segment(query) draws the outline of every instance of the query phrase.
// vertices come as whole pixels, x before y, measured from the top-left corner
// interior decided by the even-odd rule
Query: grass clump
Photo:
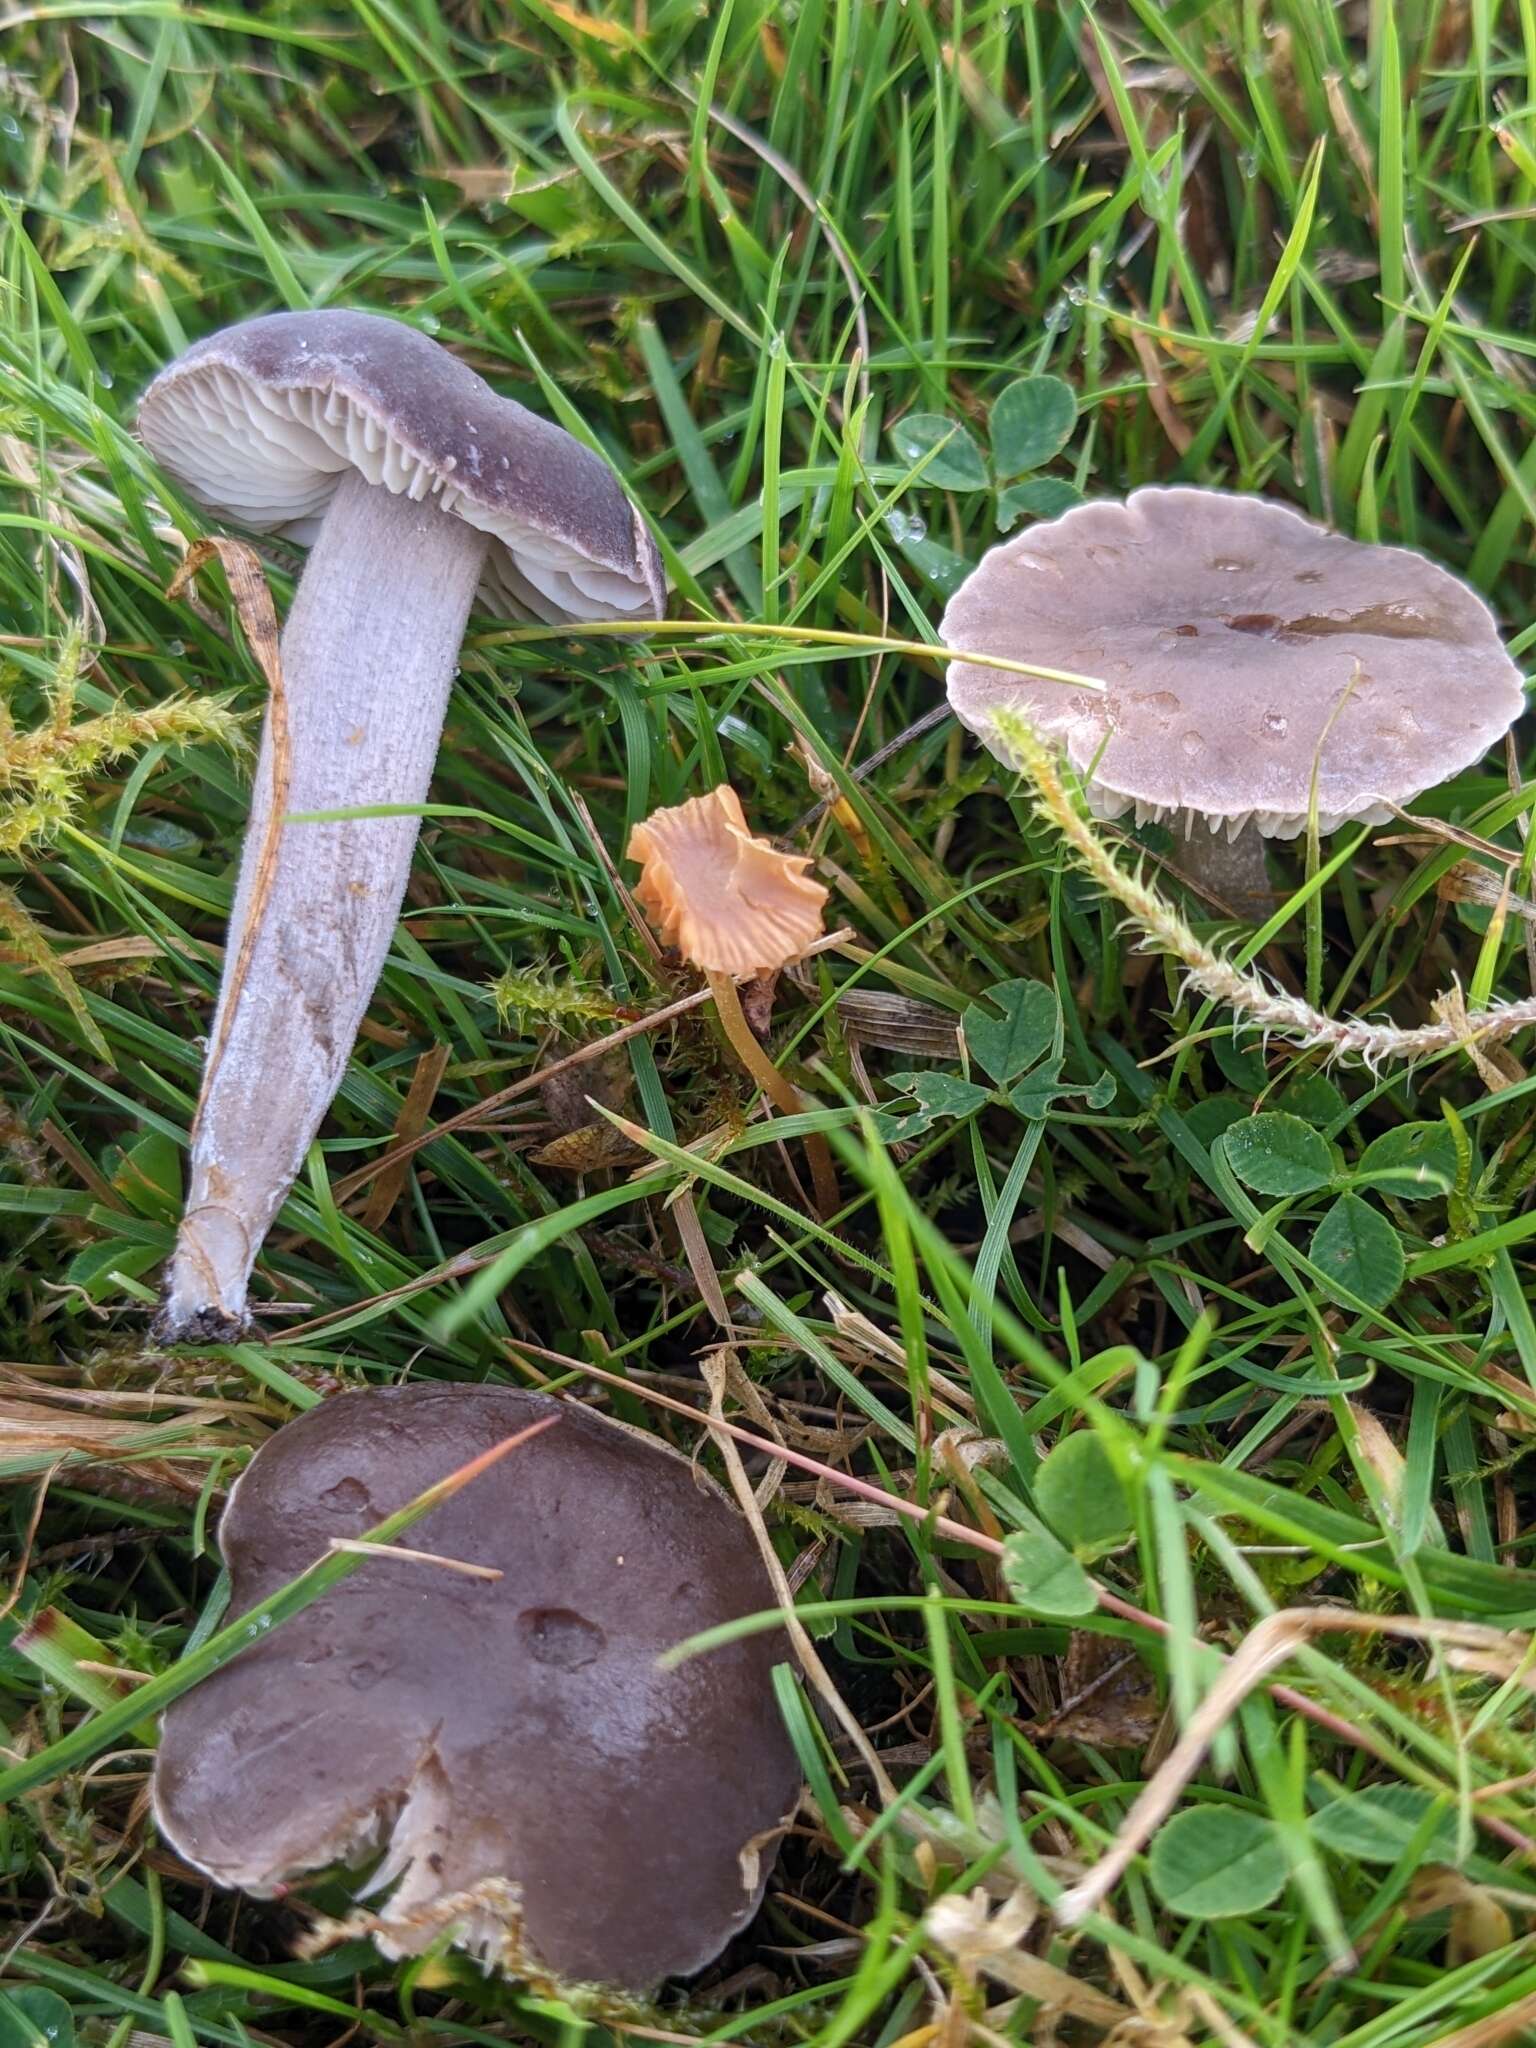
[[[0,2041],[173,2042],[574,2039],[581,2022],[452,1958],[390,1966],[361,1944],[295,1964],[301,1905],[208,1895],[153,1837],[129,1688],[201,1653],[220,1623],[217,1504],[264,1434],[338,1386],[416,1378],[560,1385],[729,1472],[709,1410],[787,1457],[739,1446],[781,1561],[830,1687],[783,1692],[810,1791],[756,1928],[702,1981],[664,1995],[651,2035],[881,2047],[1087,2039],[1445,2048],[1519,2039],[1533,2025],[1531,1575],[1536,1128],[1523,1015],[1535,988],[1526,742],[1445,784],[1395,826],[1279,851],[1276,917],[1241,947],[1171,875],[1169,841],[1082,827],[1070,792],[1009,785],[944,717],[934,621],[994,538],[1087,496],[1172,479],[1273,494],[1354,535],[1421,547],[1482,589],[1525,652],[1532,595],[1533,39],[1514,7],[885,6],[435,5],[276,0],[261,9],[24,10],[0,39],[3,660],[0,779],[0,1473],[10,1482],[0,1594],[0,1766],[25,1780],[0,1823]],[[340,1099],[257,1267],[268,1342],[167,1357],[147,1349],[145,1320],[172,1236],[247,795],[236,748],[263,690],[217,584],[165,597],[196,519],[153,473],[130,428],[135,394],[192,337],[243,314],[324,302],[402,313],[552,418],[578,414],[657,525],[672,577],[674,628],[648,640],[471,625],[403,922]],[[759,1000],[773,1059],[819,1109],[766,1120],[687,977],[648,940],[617,865],[637,820],[723,782],[826,883],[844,940]],[[1240,1031],[1212,960],[1276,1001],[1418,1034],[1411,1065]],[[1145,1849],[1126,1829],[1171,1748],[1215,1697],[1219,1724]],[[794,1174],[807,1132],[832,1148],[843,1206],[817,1219]],[[1111,1894],[1071,1926],[1070,1898],[1118,1837],[1129,1861]],[[1116,876],[1140,889],[1169,949],[1140,953]],[[261,544],[280,613],[296,557]],[[1465,1024],[1520,1008],[1502,1043]]]

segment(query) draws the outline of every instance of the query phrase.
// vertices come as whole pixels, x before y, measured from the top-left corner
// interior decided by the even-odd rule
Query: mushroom
[[[447,1933],[490,1966],[549,1989],[596,1986],[635,1994],[703,1967],[755,1914],[801,1779],[770,1677],[783,1638],[756,1633],[668,1669],[660,1655],[694,1633],[774,1605],[750,1532],[713,1484],[657,1441],[582,1408],[515,1388],[418,1384],[333,1397],[272,1435],[235,1484],[218,1532],[236,1616],[490,1446],[552,1414],[559,1423],[416,1523],[411,1553],[381,1553],[174,1703],[165,1713],[152,1784],[156,1821],[175,1851],[218,1883],[268,1897],[305,1873],[380,1857],[365,1893],[388,1896],[344,1925],[370,1934],[387,1957],[419,1953]]]
[[[735,980],[775,973],[801,957],[821,935],[828,890],[809,877],[810,857],[780,852],[766,839],[750,834],[736,791],[723,783],[706,795],[655,811],[633,827],[626,856],[642,866],[634,894],[664,941],[705,974],[726,1037],[756,1084],[785,1114],[799,1114],[806,1105],[760,1045],[743,1011]],[[836,1182],[824,1136],[813,1132],[805,1140],[820,1209],[829,1216],[837,1205]]]
[[[1375,823],[1482,756],[1524,708],[1522,679],[1483,600],[1449,572],[1408,549],[1350,541],[1269,500],[1185,487],[1149,488],[1118,502],[1085,504],[990,551],[949,602],[939,632],[948,647],[1097,673],[1109,686],[1100,696],[955,659],[948,670],[948,700],[962,722],[1015,767],[995,715],[1014,713],[1066,753],[1097,816],[1183,822],[1189,877],[1252,920],[1271,908],[1262,836],[1292,838],[1306,828],[1314,787],[1319,830],[1330,833],[1349,821]]]
[[[427,337],[379,315],[325,310],[258,317],[199,341],[152,383],[141,402],[140,430],[151,451],[195,501],[218,516],[313,543],[281,640],[287,734],[286,815],[424,802],[470,606],[478,588],[491,610],[553,622],[660,613],[665,598],[657,554],[641,520],[605,464],[562,430],[494,393],[480,377]],[[244,1327],[253,1261],[337,1089],[392,938],[418,829],[413,815],[282,825],[274,843],[274,731],[268,714],[192,1144],[189,1193],[156,1329],[162,1341],[228,1339]]]

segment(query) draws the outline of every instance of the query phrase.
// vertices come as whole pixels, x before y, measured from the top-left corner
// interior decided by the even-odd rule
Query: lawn
[[[947,714],[939,617],[985,550],[1082,500],[1184,482],[1280,500],[1352,537],[1418,548],[1484,594],[1517,660],[1536,639],[1536,11],[1495,0],[1022,0],[456,0],[48,1],[0,16],[0,864],[0,1920],[0,2048],[644,2040],[931,2048],[1002,2042],[1457,2048],[1536,2040],[1536,1744],[1531,1679],[1536,1101],[1527,1008],[1481,1033],[1464,1019],[1536,998],[1536,851],[1520,734],[1392,819],[1279,844],[1267,923],[1235,923],[1189,884],[1166,828],[1096,822],[1047,757],[1009,771]],[[807,1788],[756,1920],[704,1974],[615,2013],[487,1976],[456,1950],[390,1963],[362,1938],[295,1960],[314,1913],[347,1910],[335,1876],[273,1901],[212,1889],[157,1835],[146,1801],[155,1708],[229,1654],[217,1517],[232,1480],[273,1431],[340,1390],[407,1381],[546,1387],[648,1432],[745,1488],[801,1611],[778,1691]],[[172,1241],[266,692],[253,620],[216,559],[171,585],[206,521],[135,437],[138,395],[195,338],[254,313],[323,306],[393,313],[601,452],[646,514],[666,560],[670,618],[646,634],[471,619],[398,932],[339,1096],[258,1263],[246,1341],[161,1348],[149,1326]],[[691,969],[650,932],[624,855],[637,822],[728,781],[752,830],[813,862],[834,940],[749,1005],[804,1107],[764,1101]],[[259,565],[281,620],[303,556],[264,538]],[[823,1146],[838,1195],[819,1209],[806,1162]]]

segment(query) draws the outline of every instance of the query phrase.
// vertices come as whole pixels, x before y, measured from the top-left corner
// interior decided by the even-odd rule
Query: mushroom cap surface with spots
[[[372,1559],[167,1709],[154,1775],[155,1815],[169,1843],[215,1881],[264,1895],[303,1872],[384,1853],[369,1893],[399,1879],[370,1929],[385,1954],[417,1953],[454,1924],[458,1941],[515,1974],[636,1991],[703,1967],[755,1913],[801,1780],[771,1684],[783,1637],[760,1633],[663,1671],[659,1655],[698,1631],[775,1604],[747,1525],[714,1486],[675,1452],[577,1406],[516,1389],[420,1384],[336,1396],[276,1432],[236,1483],[219,1529],[236,1618],[324,1554],[333,1538],[353,1538],[506,1437],[553,1414],[560,1420],[421,1518],[403,1541],[439,1556],[501,1570],[494,1582],[387,1555]],[[455,1911],[450,1902],[479,1887],[478,1902]],[[519,1904],[512,1915],[497,1908],[498,1890]]]
[[[1480,758],[1524,709],[1523,682],[1484,600],[1448,571],[1409,549],[1353,542],[1270,500],[1178,486],[1141,488],[1126,500],[1087,503],[990,551],[950,601],[939,630],[947,647],[1094,675],[1107,686],[1100,694],[952,660],[947,691],[956,716],[1006,762],[1011,756],[995,716],[1014,712],[1065,751],[1098,815],[1196,821],[1234,833],[1248,823],[1277,838],[1305,830],[1315,767],[1320,830],[1355,820],[1374,823]]]
[[[658,552],[644,523],[608,467],[570,434],[497,393],[474,371],[430,338],[385,316],[342,310],[265,314],[198,341],[152,382],[141,401],[139,425],[148,447],[202,507],[254,529],[310,540],[342,474],[351,468],[393,494],[428,498],[490,535],[481,593],[493,607],[548,622],[662,614],[666,593]]]

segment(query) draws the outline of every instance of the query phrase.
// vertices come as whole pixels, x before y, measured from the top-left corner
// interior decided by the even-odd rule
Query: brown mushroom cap
[[[337,1397],[287,1425],[262,1448],[235,1486],[219,1532],[237,1616],[322,1555],[333,1537],[353,1537],[496,1443],[552,1413],[560,1421],[421,1519],[406,1540],[437,1555],[501,1569],[495,1583],[396,1558],[372,1560],[167,1710],[154,1776],[155,1815],[174,1848],[218,1882],[264,1895],[303,1872],[385,1851],[371,1890],[399,1878],[372,1931],[387,1955],[419,1952],[453,1924],[457,1939],[519,1974],[637,1991],[704,1966],[756,1911],[774,1855],[772,1833],[794,1805],[800,1777],[770,1684],[782,1639],[761,1634],[664,1671],[658,1655],[694,1632],[774,1604],[749,1531],[720,1494],[679,1456],[584,1409],[511,1388],[420,1385]],[[509,1879],[521,1902],[510,1922],[495,1906]],[[457,1912],[446,1903],[479,1887],[478,1901]]]
[[[991,551],[950,601],[939,631],[946,646],[1100,676],[1105,694],[1078,691],[957,660],[949,666],[948,697],[959,719],[1005,760],[1011,758],[995,714],[1013,711],[1065,750],[1099,815],[1167,818],[1183,812],[1234,832],[1249,821],[1270,835],[1289,838],[1305,828],[1315,763],[1320,829],[1376,821],[1476,761],[1524,709],[1523,681],[1483,600],[1444,568],[1405,548],[1362,544],[1326,531],[1283,505],[1252,497],[1178,487],[1138,489],[1124,502],[1088,503]]]
[[[607,465],[568,433],[494,392],[484,379],[429,337],[383,316],[341,310],[269,314],[229,327],[196,343],[152,382],[140,404],[140,429],[150,449],[201,505],[254,529],[312,539],[341,474],[352,468],[393,494],[427,498],[490,535],[483,585],[491,602],[550,622],[663,613],[666,592],[654,542]]]

